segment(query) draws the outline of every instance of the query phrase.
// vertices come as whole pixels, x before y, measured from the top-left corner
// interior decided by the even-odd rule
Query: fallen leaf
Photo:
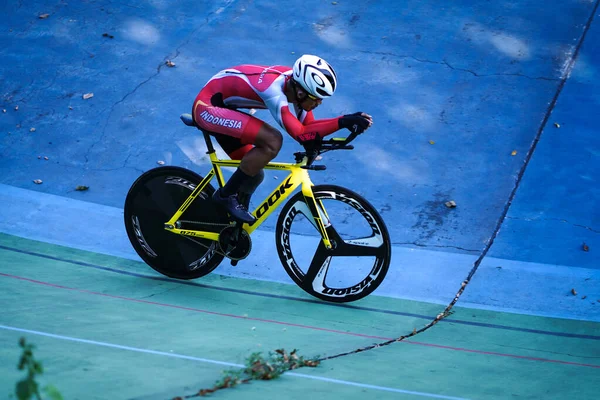
[[[590,251],[589,250],[589,246],[584,242],[582,246],[582,250],[586,252]]]
[[[429,144],[433,145],[434,144],[436,143],[432,140],[429,140]]]
[[[39,19],[45,19],[49,17],[49,14],[45,13],[47,14],[43,14],[39,15]]]
[[[573,288],[571,291],[571,292],[573,295],[577,295],[577,293],[575,289]]]
[[[517,153],[516,149],[515,151],[514,149],[511,153],[511,156],[515,156]]]
[[[335,1],[334,1],[330,4],[335,5],[339,4]]]
[[[68,110],[73,110],[73,107],[71,106],[67,107],[70,109]]]
[[[174,67],[176,64],[170,60],[168,60],[164,63],[169,67]]]
[[[582,295],[582,299],[586,299],[587,297],[585,294],[583,297]]]
[[[95,95],[92,93],[87,93],[82,96],[84,100],[86,100],[91,98]]]
[[[446,207],[451,208],[455,208],[457,206],[455,202],[456,201],[450,200],[452,201],[449,201],[445,203]]]
[[[558,123],[554,123],[554,125],[556,128],[560,128],[560,124]]]
[[[254,330],[252,331],[256,330],[256,327],[252,327],[251,330]]]
[[[89,187],[87,186],[80,185],[75,188],[76,191],[85,191],[89,189]]]
[[[158,163],[156,164],[163,165],[166,163],[164,161],[160,160],[156,162]]]
[[[3,113],[6,113],[8,111],[5,109],[3,109]]]
[[[43,181],[39,179],[34,180],[32,181],[37,184],[41,184]]]
[[[30,128],[30,132],[35,132],[36,130],[36,128]]]
[[[111,39],[115,38],[114,37],[114,36],[107,33],[103,33],[102,37],[103,35],[103,37],[107,37]]]
[[[18,104],[17,107],[16,105],[14,109],[16,112],[19,108]]]
[[[41,156],[38,156],[38,159],[41,159]]]
[[[48,160],[50,159],[46,156],[45,155],[44,160]]]

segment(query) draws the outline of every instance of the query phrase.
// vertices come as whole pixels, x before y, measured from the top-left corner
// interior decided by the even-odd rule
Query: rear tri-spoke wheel
[[[177,167],[159,167],[146,172],[135,181],[126,198],[124,209],[124,220],[128,236],[136,252],[147,264],[160,273],[170,277],[181,279],[192,279],[201,277],[213,271],[224,258],[219,252],[218,242],[178,235],[164,229],[165,223],[171,218],[203,178],[191,171]],[[189,229],[218,231],[228,224],[227,214],[214,206],[211,197],[214,189],[208,184],[179,219]]]
[[[350,302],[365,297],[376,289],[384,279],[389,267],[391,255],[391,246],[388,232],[382,218],[370,203],[361,196],[347,189],[331,185],[322,185],[312,187],[315,198],[320,205],[320,216],[326,227],[326,231],[333,246],[329,250],[324,245],[309,207],[302,193],[297,194],[283,207],[278,221],[276,235],[276,243],[281,262],[289,276],[306,292],[321,299],[334,302]]]

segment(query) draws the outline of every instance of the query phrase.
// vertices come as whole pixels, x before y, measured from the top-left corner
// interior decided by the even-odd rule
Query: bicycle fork
[[[327,229],[331,224],[329,218],[321,201],[316,199],[312,191],[311,185],[302,185],[302,192],[306,203],[313,217],[315,226],[321,235],[323,243],[326,249],[333,249],[333,244],[328,235]]]

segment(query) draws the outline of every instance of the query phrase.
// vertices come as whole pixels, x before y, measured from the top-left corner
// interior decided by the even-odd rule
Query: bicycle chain
[[[228,227],[234,227],[236,224],[226,224],[212,223],[196,221],[178,220],[177,222],[193,224],[200,225],[221,226],[225,227],[224,229]],[[184,236],[183,237],[193,242],[202,246],[209,250],[211,246],[207,245],[196,240],[192,237]],[[217,242],[217,249],[213,250],[218,254],[226,258],[229,258],[227,254],[219,250],[220,247]]]
[[[185,238],[195,243],[204,247],[208,250],[210,250],[210,246],[207,245],[198,241],[191,237],[186,236],[182,236]],[[230,258],[225,253],[220,250],[220,245],[219,247],[217,243],[217,247],[218,248],[214,249],[215,253],[221,255],[226,258]]]

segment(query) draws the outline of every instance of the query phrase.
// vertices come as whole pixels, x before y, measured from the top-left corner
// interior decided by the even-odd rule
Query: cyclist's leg
[[[243,155],[239,170],[240,175],[244,174],[250,178],[243,178],[238,187],[229,190],[235,190],[240,194],[239,198],[241,203],[248,209],[251,196],[263,180],[264,176],[263,168],[269,162],[276,157],[282,146],[282,137],[281,133],[267,123],[263,123],[258,132],[254,141],[254,147]]]
[[[255,219],[239,201],[237,194],[243,184],[257,175],[268,162],[275,157],[281,148],[282,138],[281,133],[266,123],[248,114],[225,108],[201,105],[197,103],[194,111],[196,123],[202,128],[218,134],[238,139],[240,144],[245,145],[255,144],[253,148],[246,147],[241,151],[246,154],[236,154],[237,157],[241,156],[242,163],[223,188],[215,192],[215,200],[225,206],[229,212],[237,218],[245,222],[251,222]]]
[[[244,205],[248,209],[249,209],[251,197],[259,185],[263,182],[264,178],[264,170],[260,170],[258,173],[242,184],[239,190],[239,197],[240,203]]]
[[[206,130],[238,139],[242,145],[254,145],[254,147],[244,147],[242,151],[244,154],[236,154],[242,161],[239,167],[227,182],[222,191],[223,196],[230,196],[238,192],[240,187],[244,182],[257,174],[279,153],[283,140],[281,133],[270,125],[249,114],[225,108],[200,105],[196,107],[196,123]]]
[[[277,156],[281,148],[283,139],[281,133],[276,129],[267,123],[263,122],[255,136],[253,142],[255,147],[246,153],[243,157],[239,168],[248,175],[253,176],[255,175],[265,167],[267,163]]]
[[[245,145],[241,143],[240,139],[235,138],[218,134],[214,136],[221,147],[232,160],[240,160],[255,146],[247,144]],[[239,202],[249,209],[250,200],[251,196],[264,179],[264,170],[261,169],[258,173],[242,183],[239,189]]]

